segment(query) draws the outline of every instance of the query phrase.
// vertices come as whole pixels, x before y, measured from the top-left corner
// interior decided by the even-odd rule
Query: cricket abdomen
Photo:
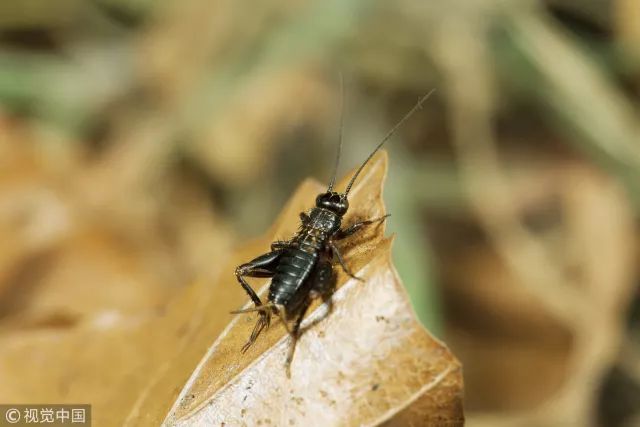
[[[269,291],[269,301],[279,305],[287,306],[296,291],[309,277],[318,259],[318,253],[314,251],[306,251],[296,248],[288,248],[282,256],[273,276]]]

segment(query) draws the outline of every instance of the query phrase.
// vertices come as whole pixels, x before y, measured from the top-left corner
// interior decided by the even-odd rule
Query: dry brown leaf
[[[390,259],[391,239],[383,237],[383,227],[369,229],[348,246],[346,254],[350,268],[366,279],[364,283],[351,279],[339,272],[337,291],[334,295],[335,309],[331,314],[304,333],[298,344],[290,379],[286,376],[283,363],[289,342],[283,327],[277,324],[261,336],[245,355],[238,352],[249,335],[255,321],[254,316],[236,316],[208,351],[187,383],[165,421],[166,425],[376,425],[463,425],[461,366],[444,345],[430,336],[416,320]],[[380,154],[369,166],[352,193],[351,203],[353,215],[346,219],[375,217],[384,213],[381,194],[387,161],[386,154]],[[291,234],[297,225],[297,213],[311,205],[314,196],[324,188],[310,183],[292,198],[304,203],[291,203],[280,222],[261,245],[263,251],[271,240]],[[324,305],[311,313],[302,326],[309,326],[325,315]],[[239,289],[230,269],[223,281]]]
[[[217,271],[218,265],[209,261],[220,257],[225,244],[224,224],[208,211],[193,204],[195,197],[182,195],[169,214],[147,215],[144,229],[115,220],[113,211],[91,205],[78,193],[76,183],[88,184],[81,173],[82,164],[68,157],[64,163],[56,153],[44,150],[43,146],[55,146],[22,123],[6,120],[0,115],[0,281],[0,401],[18,403],[63,403],[84,402],[92,404],[94,425],[121,425],[132,406],[149,386],[150,381],[179,355],[201,321],[216,324],[203,316],[213,290],[207,281],[181,290],[184,281],[175,278]],[[173,230],[172,253],[159,244],[167,229]],[[208,247],[209,268],[205,270],[195,251]],[[218,328],[205,338],[210,342],[228,321],[224,312]],[[188,225],[171,223],[175,217],[184,220],[188,213]],[[94,182],[94,192],[99,192],[104,179],[102,183]],[[187,367],[181,382],[187,378],[192,368]],[[194,366],[202,355],[201,351],[194,357]],[[175,197],[168,195],[162,200],[174,201]]]
[[[66,328],[82,322],[91,322],[94,316],[99,317],[104,313],[136,313],[153,309],[168,295],[148,277],[155,275],[153,269],[145,269],[138,253],[134,253],[121,238],[102,223],[90,220],[69,183],[80,167],[70,162],[62,166],[48,158],[31,129],[18,122],[14,124],[0,116],[0,270],[0,335],[11,329]]]
[[[98,426],[155,425],[161,424],[180,395],[184,399],[178,407],[186,417],[191,406],[207,402],[233,383],[256,373],[258,357],[271,365],[263,378],[274,378],[284,375],[282,350],[286,344],[281,326],[275,324],[244,357],[239,351],[252,325],[252,316],[234,317],[228,313],[248,300],[232,273],[236,266],[266,249],[272,240],[290,235],[297,228],[299,212],[309,207],[315,195],[325,187],[307,180],[299,188],[266,236],[233,253],[226,260],[212,259],[221,275],[216,283],[201,281],[187,288],[170,304],[155,311],[140,312],[138,316],[112,316],[78,324],[71,328],[25,331],[0,335],[0,401],[9,403],[82,402],[92,403],[93,422]],[[325,360],[315,360],[309,348],[324,348],[329,342],[341,344],[334,347],[334,359],[346,361],[355,356],[358,349],[375,348],[358,359],[358,370],[333,369],[331,374],[314,383],[323,388],[296,394],[299,402],[319,408],[327,415],[333,411],[337,419],[359,423],[381,423],[386,420],[403,425],[412,422],[423,425],[430,420],[461,420],[461,374],[459,364],[442,344],[430,337],[416,322],[389,261],[390,240],[383,238],[382,229],[369,228],[344,248],[350,267],[369,280],[364,284],[347,282],[338,292],[335,313],[303,337],[294,362],[292,384],[300,391],[302,378],[317,378],[330,367]],[[346,221],[382,214],[381,187],[386,170],[386,157],[381,155],[370,165],[353,191],[351,216]],[[356,320],[361,324],[348,326],[362,338],[338,341],[335,330],[347,330],[344,323]],[[232,319],[233,325],[215,345],[213,353],[202,359]],[[264,396],[270,390],[266,385],[261,393],[254,385],[252,396]],[[266,412],[249,411],[253,417],[266,417]],[[198,375],[183,388],[197,367]],[[339,272],[339,283],[345,284],[345,277]],[[235,406],[241,412],[244,403],[240,401]],[[281,396],[293,397],[283,389]],[[328,377],[337,383],[329,387]]]

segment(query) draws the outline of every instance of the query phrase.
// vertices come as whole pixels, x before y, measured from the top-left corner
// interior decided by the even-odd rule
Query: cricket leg
[[[278,241],[274,241],[271,245],[271,250],[273,251],[277,251],[296,246],[292,242],[284,240],[276,240]]]
[[[299,215],[301,222],[304,224],[308,223],[310,221],[310,217],[307,213],[303,212],[302,211]]]
[[[287,376],[290,377],[290,369],[298,339],[307,330],[313,327],[329,315],[333,308],[331,296],[335,290],[335,277],[331,260],[333,255],[329,249],[321,253],[321,257],[310,278],[311,282],[311,287],[308,297],[304,302],[301,308],[291,331],[289,331],[292,341],[285,364]],[[323,302],[327,305],[327,311],[323,315],[312,322],[303,329],[301,329],[301,324],[308,309],[312,301],[318,297],[322,298]]]
[[[330,315],[333,310],[333,304],[332,295],[335,291],[336,277],[333,271],[330,254],[328,253],[324,260],[320,260],[316,268],[310,293],[310,298],[312,299],[321,298],[327,309],[323,315],[315,319],[309,324],[303,328],[301,335],[305,331],[314,327],[323,320]]]
[[[346,265],[342,256],[339,249],[337,247],[333,241],[329,241],[329,245],[333,254],[335,254],[337,259],[343,270],[347,275],[354,279],[361,281],[363,281],[364,280],[358,277],[350,271],[350,270]]]
[[[340,240],[345,238],[355,233],[365,226],[375,223],[380,223],[385,222],[386,218],[390,217],[390,214],[386,214],[386,215],[376,218],[368,220],[357,222],[344,229],[339,230],[336,234],[335,237],[336,240]]]
[[[300,327],[303,319],[309,307],[311,300],[308,298],[304,305],[301,309],[299,314],[295,321],[294,325],[290,332],[291,339],[291,343],[289,347],[288,355],[285,362],[285,368],[287,376],[289,379],[291,376],[290,368],[293,358],[298,339],[300,335]]]
[[[263,304],[257,294],[244,278],[247,277],[258,277],[262,278],[271,277],[275,274],[275,268],[284,250],[276,250],[260,256],[249,262],[237,267],[235,273],[238,281],[249,296],[259,311],[260,316],[254,328],[248,341],[243,347],[241,351],[244,353],[255,341],[264,328],[268,328],[270,323],[272,310]]]
[[[279,259],[283,252],[283,250],[277,250],[261,255],[249,262],[241,265],[236,268],[235,273],[238,281],[249,296],[256,306],[261,306],[262,302],[256,293],[246,281],[244,277],[259,277],[263,278],[268,277],[272,277],[275,273],[275,268]]]

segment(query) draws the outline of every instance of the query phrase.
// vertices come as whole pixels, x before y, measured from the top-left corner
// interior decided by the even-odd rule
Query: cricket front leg
[[[362,282],[363,280],[352,273],[345,263],[339,248],[335,245],[334,240],[342,240],[354,234],[363,227],[371,224],[384,222],[391,214],[387,214],[380,217],[358,222],[357,222],[346,228],[338,230],[331,241],[328,244],[331,250],[336,256],[344,272],[351,277]]]
[[[361,229],[362,227],[376,223],[380,223],[384,222],[387,218],[391,216],[389,213],[385,215],[380,217],[358,222],[355,223],[344,229],[338,230],[335,236],[335,240],[341,240],[352,235]]]

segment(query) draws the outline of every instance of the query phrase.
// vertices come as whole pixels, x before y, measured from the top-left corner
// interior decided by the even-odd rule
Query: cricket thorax
[[[341,217],[336,213],[326,209],[316,207],[310,210],[308,221],[302,226],[309,231],[315,231],[329,235],[335,233],[340,228],[341,222]]]
[[[341,217],[335,213],[328,210],[316,207],[310,210],[307,218],[303,223],[295,239],[298,243],[299,247],[304,250],[309,251],[319,250],[323,248],[327,240],[340,228],[341,222]]]

